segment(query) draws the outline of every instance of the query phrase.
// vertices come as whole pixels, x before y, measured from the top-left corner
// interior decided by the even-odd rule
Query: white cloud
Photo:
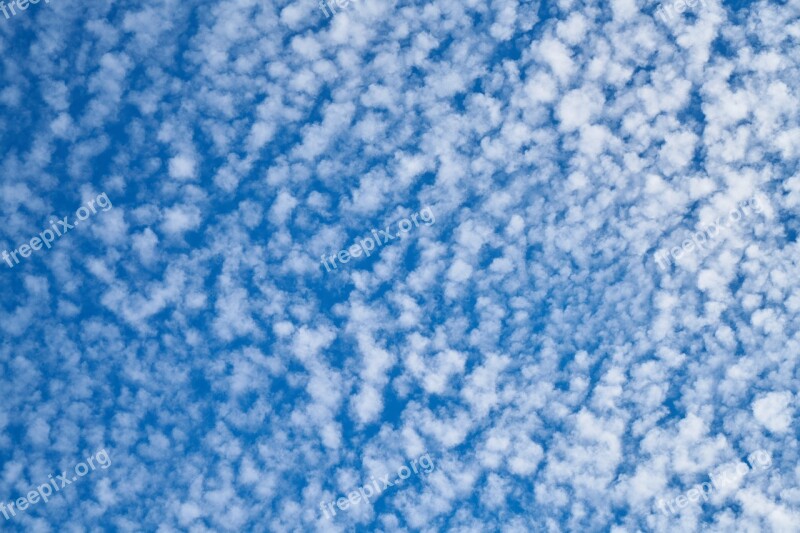
[[[794,413],[794,399],[792,393],[788,392],[773,392],[760,397],[753,402],[752,406],[753,414],[758,422],[770,431],[777,433],[783,433],[790,429]]]
[[[189,180],[197,178],[197,163],[194,157],[187,154],[181,154],[170,159],[169,164],[169,174],[171,178],[178,180]]]

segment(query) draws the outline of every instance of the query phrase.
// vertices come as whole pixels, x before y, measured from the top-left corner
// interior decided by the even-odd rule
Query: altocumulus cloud
[[[527,0],[326,3],[330,18],[315,1],[53,1],[18,9],[0,24],[3,51],[0,92],[0,250],[15,250],[102,192],[114,205],[0,274],[0,501],[27,507],[4,523],[9,529],[281,531],[796,531],[800,518],[797,430],[800,232],[798,2],[670,2]],[[425,208],[435,215],[435,224],[424,224],[329,273],[319,261]],[[653,255],[676,247],[757,195],[759,212],[659,268]],[[31,491],[100,450],[113,457],[113,468],[99,469],[36,506]],[[436,468],[352,504],[349,495],[429,453]],[[769,451],[770,467],[698,493],[713,473],[739,467],[757,450]]]

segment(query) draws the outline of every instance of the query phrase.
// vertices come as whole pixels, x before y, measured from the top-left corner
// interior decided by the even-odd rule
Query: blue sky
[[[414,2],[352,1],[328,18],[315,2],[254,0],[125,2],[52,0],[0,15],[0,254],[0,491],[0,529],[12,531],[97,531],[800,531],[797,409],[800,342],[800,225],[799,2],[701,1],[663,21],[656,2],[613,0],[607,2],[498,0]],[[102,451],[110,460],[39,503],[13,503]],[[351,245],[415,215],[418,223],[366,256]],[[417,470],[367,503],[352,495],[388,473],[394,480],[403,467]],[[743,473],[699,496],[692,488],[739,467]],[[337,255],[337,268],[327,271],[320,259]],[[56,232],[65,216],[74,228]]]

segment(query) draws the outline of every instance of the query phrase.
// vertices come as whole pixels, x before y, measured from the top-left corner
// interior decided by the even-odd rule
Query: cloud
[[[773,392],[760,397],[753,402],[752,406],[753,414],[758,422],[770,431],[777,433],[784,433],[791,427],[794,411],[794,407],[792,404],[794,400],[792,393],[788,392]]]

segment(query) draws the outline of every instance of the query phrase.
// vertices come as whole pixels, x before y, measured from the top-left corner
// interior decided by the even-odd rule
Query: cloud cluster
[[[0,391],[0,497],[10,498],[104,446],[115,464],[15,519],[16,527],[37,532],[69,525],[86,530],[342,531],[361,529],[393,531],[792,531],[800,521],[797,414],[800,331],[800,220],[799,1],[755,1],[739,7],[713,0],[664,24],[651,6],[629,0],[359,2],[326,19],[315,2],[258,0],[54,3],[0,23],[0,109],[0,249],[13,249],[49,220],[104,191],[115,208],[0,276]],[[658,511],[654,499],[690,488],[715,466],[735,462],[757,449],[771,450],[772,468],[672,517]],[[437,222],[331,274],[320,267],[320,257],[429,205]],[[325,520],[317,505],[428,452],[438,467],[371,502]],[[652,255],[719,219],[758,192],[762,213],[715,238],[714,247],[683,257],[680,268],[659,269]]]

